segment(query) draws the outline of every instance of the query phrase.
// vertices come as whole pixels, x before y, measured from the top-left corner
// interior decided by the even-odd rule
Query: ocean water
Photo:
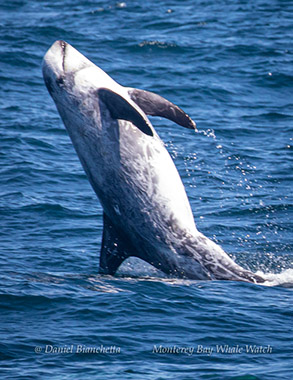
[[[0,245],[0,379],[223,379],[244,380],[293,378],[292,325],[292,285],[293,281],[292,248],[292,202],[293,90],[292,1],[268,1],[129,1],[123,2],[83,0],[63,1],[9,0],[0,4]],[[236,262],[271,279],[271,287],[239,282],[180,280],[168,277],[141,261],[133,260],[124,263],[115,277],[98,275],[98,268],[102,229],[102,209],[85,175],[65,129],[43,82],[41,71],[42,57],[56,39],[65,39],[123,85],[154,91],[182,107],[197,123],[198,134],[160,118],[151,119],[175,162],[187,191],[198,229],[223,247]]]

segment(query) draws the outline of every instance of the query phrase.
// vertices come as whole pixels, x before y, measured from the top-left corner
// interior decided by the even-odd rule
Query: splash
[[[204,134],[202,135],[209,137],[207,138],[211,138],[215,140],[216,140],[216,138],[215,131],[212,129],[209,129],[205,130],[197,130],[196,133],[200,134]]]
[[[271,273],[264,273],[260,271],[256,273],[266,279],[265,283],[261,284],[267,286],[280,286],[288,288],[293,288],[293,269],[287,269],[282,272],[277,274]]]

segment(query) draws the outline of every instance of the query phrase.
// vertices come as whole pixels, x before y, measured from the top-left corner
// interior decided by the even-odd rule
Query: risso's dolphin
[[[102,205],[104,212],[103,218],[104,224],[100,261],[100,272],[113,275],[124,260],[131,256],[135,256],[151,264],[167,274],[182,278],[199,279],[237,280],[255,282],[264,282],[261,277],[239,266],[217,245],[197,230],[187,196],[179,174],[170,156],[146,115],[159,116],[167,118],[186,128],[196,129],[196,125],[187,114],[178,107],[160,96],[150,92],[121,86],[65,41],[56,41],[45,55],[43,62],[43,74],[46,85],[55,103],[88,178]]]

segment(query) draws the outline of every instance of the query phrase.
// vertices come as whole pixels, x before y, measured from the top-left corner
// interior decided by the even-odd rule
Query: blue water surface
[[[293,378],[292,325],[292,285],[293,281],[292,248],[293,44],[293,6],[291,1],[223,1],[129,1],[125,2],[82,0],[9,0],[0,3],[0,173],[0,378],[5,379],[221,379],[245,380]],[[156,92],[182,107],[197,123],[199,133],[184,129],[164,119],[152,117],[152,122],[173,158],[185,185],[199,230],[219,244],[242,266],[266,274],[275,286],[264,286],[237,282],[180,280],[167,277],[137,259],[124,263],[115,277],[98,275],[98,268],[102,229],[102,209],[87,179],[56,109],[44,85],[41,72],[42,57],[56,39],[66,40],[122,84]]]

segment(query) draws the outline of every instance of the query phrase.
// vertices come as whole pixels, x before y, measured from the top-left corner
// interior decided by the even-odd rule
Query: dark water
[[[292,2],[288,1],[130,1],[118,3],[114,1],[32,1],[11,0],[0,4],[0,110],[0,182],[0,264],[0,365],[1,379],[135,379],[292,379],[292,189],[293,89]],[[40,66],[43,55],[56,39],[65,39],[124,85],[155,91],[181,106],[197,122],[199,133],[195,134],[163,119],[151,119],[175,161],[188,193],[199,230],[220,244],[240,264],[255,271],[266,272],[276,286],[262,286],[243,283],[186,281],[167,278],[142,262],[125,263],[116,277],[97,275],[102,226],[102,210],[86,178],[68,136],[43,83]],[[69,352],[51,353],[53,348]]]

